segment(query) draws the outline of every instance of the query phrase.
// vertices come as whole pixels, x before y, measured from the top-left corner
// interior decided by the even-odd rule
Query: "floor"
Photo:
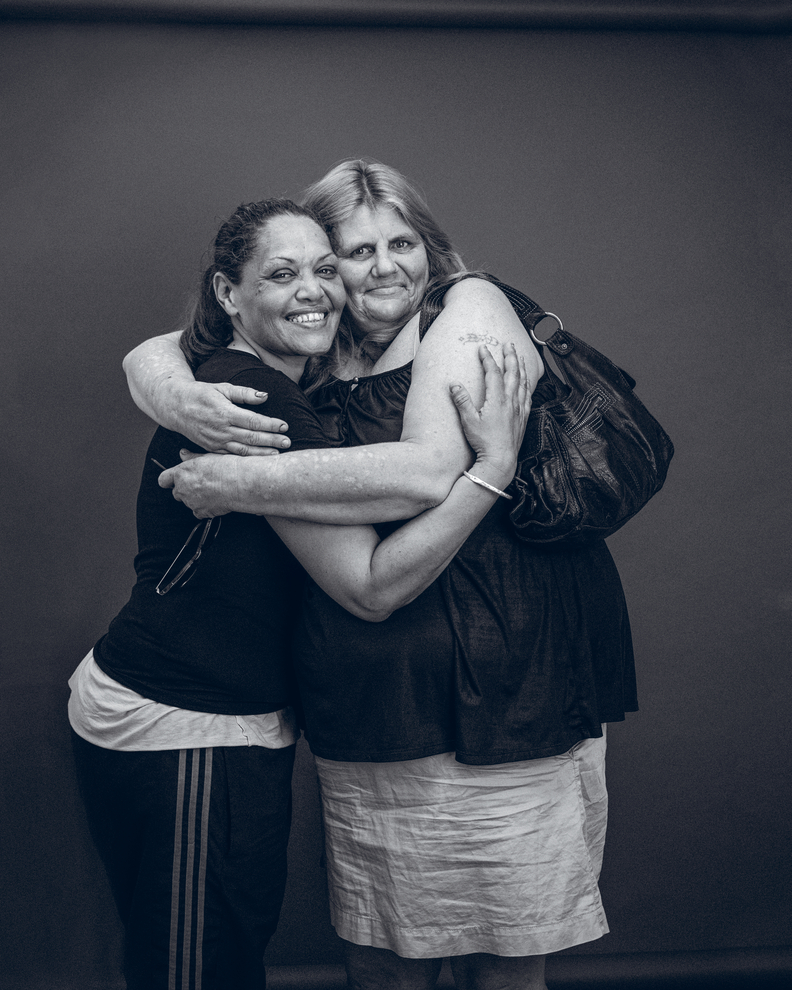
[[[792,948],[774,948],[623,956],[556,956],[548,959],[547,980],[549,990],[792,990]],[[268,970],[268,990],[344,990],[346,984],[343,966],[296,966],[292,967],[274,967]],[[449,967],[445,964],[438,985],[438,990],[453,990],[454,986]]]

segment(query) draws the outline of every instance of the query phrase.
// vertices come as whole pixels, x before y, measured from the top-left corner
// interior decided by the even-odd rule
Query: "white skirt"
[[[331,916],[339,936],[353,943],[389,949],[406,958],[448,957],[480,952],[506,956],[542,955],[601,937],[608,929],[598,887],[607,820],[607,796],[604,773],[605,738],[584,740],[561,756],[501,765],[469,766],[456,763],[453,753],[397,763],[346,763],[316,758],[325,824]]]

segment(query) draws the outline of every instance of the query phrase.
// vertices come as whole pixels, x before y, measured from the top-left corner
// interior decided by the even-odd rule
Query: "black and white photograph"
[[[792,984],[792,695],[792,2],[763,0],[0,0],[3,500],[0,672],[0,990],[779,990]]]

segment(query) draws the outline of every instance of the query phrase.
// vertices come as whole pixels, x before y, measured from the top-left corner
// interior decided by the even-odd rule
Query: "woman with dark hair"
[[[359,621],[314,584],[307,587],[293,652],[310,746],[315,755],[322,793],[333,923],[343,939],[352,987],[433,987],[442,957],[449,956],[459,988],[544,988],[544,955],[600,937],[608,929],[597,885],[605,835],[604,724],[637,707],[629,623],[618,574],[604,542],[546,548],[523,544],[511,525],[506,491],[447,567],[423,593],[378,625]],[[352,160],[335,167],[303,196],[328,228],[348,297],[338,351],[311,364],[306,374],[311,401],[327,431],[344,449],[262,458],[207,455],[167,471],[159,480],[203,518],[236,509],[335,523],[399,521],[441,502],[470,464],[470,453],[447,393],[452,379],[472,385],[478,345],[512,343],[529,364],[532,386],[541,375],[541,362],[509,300],[512,296],[480,273],[468,273],[410,182],[380,163]],[[126,363],[138,404],[156,419],[208,440],[215,449],[248,453],[256,423],[193,382],[167,337],[139,347]],[[539,380],[534,403],[548,394]],[[204,412],[224,406],[222,417]]]
[[[129,600],[72,676],[69,709],[78,776],[91,830],[103,860],[126,933],[125,972],[129,989],[261,990],[264,985],[263,952],[276,925],[285,883],[296,723],[289,641],[297,621],[303,574],[289,547],[333,599],[365,616],[382,618],[426,588],[499,496],[462,478],[447,501],[383,541],[369,526],[340,528],[234,513],[196,525],[192,513],[156,483],[162,468],[179,462],[179,449],[201,450],[183,436],[160,427],[148,448],[137,503],[139,551],[135,560],[137,579]],[[308,358],[324,354],[332,343],[346,298],[327,236],[310,211],[285,199],[242,205],[220,229],[191,320],[179,341],[202,382],[228,381],[268,395],[274,412],[290,420],[293,451],[333,445],[298,385]],[[481,352],[486,400],[478,411],[461,385],[453,395],[480,455],[478,475],[495,489],[510,482],[527,413],[527,380],[513,352],[503,355],[503,376],[489,354]]]

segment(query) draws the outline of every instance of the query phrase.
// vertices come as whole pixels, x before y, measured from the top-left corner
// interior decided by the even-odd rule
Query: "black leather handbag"
[[[516,503],[509,516],[520,538],[533,543],[571,542],[605,538],[617,531],[662,488],[674,450],[671,439],[634,393],[635,380],[594,348],[565,330],[555,314],[541,313],[557,320],[559,328],[544,342],[534,334],[535,321],[528,331],[539,347],[554,397],[532,408],[520,454],[518,472],[512,484]],[[554,373],[547,360],[546,350],[552,351],[564,381]]]
[[[509,517],[517,535],[526,542],[537,544],[582,542],[605,538],[623,526],[662,488],[674,450],[671,439],[634,393],[635,380],[598,351],[564,329],[559,317],[543,311],[533,300],[490,276],[485,276],[504,292],[540,351],[546,372],[536,391],[537,404],[532,407],[521,449],[517,473],[508,490],[515,500]],[[535,327],[547,316],[557,321],[558,329],[544,342],[535,335]],[[548,363],[546,351],[551,351],[563,378],[559,378]],[[447,283],[439,297],[432,291],[433,315],[437,314]]]

